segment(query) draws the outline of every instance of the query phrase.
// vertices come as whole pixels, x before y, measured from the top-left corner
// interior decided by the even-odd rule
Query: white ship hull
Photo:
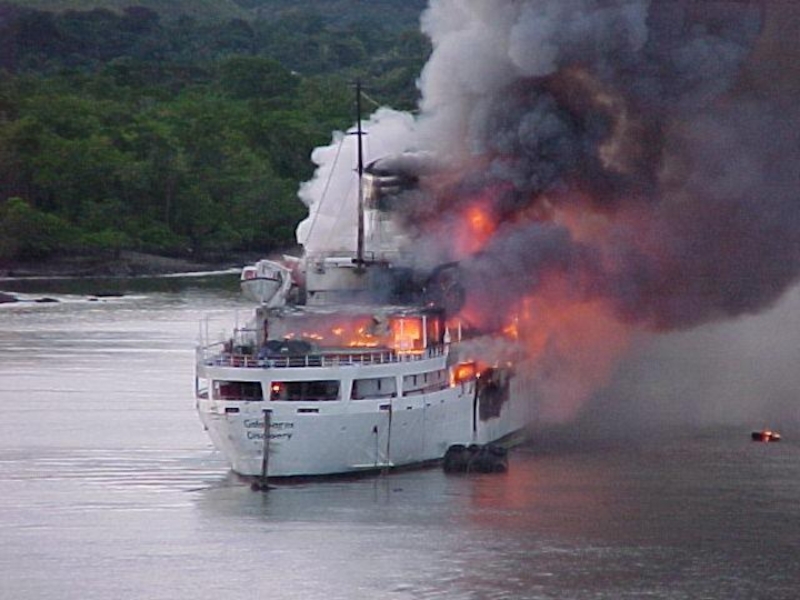
[[[449,347],[422,357],[404,358],[387,363],[364,364],[364,355],[349,363],[339,356],[340,366],[304,366],[270,365],[268,361],[244,360],[224,355],[200,355],[198,363],[199,390],[197,404],[201,419],[215,445],[227,459],[233,471],[246,476],[262,476],[265,465],[265,410],[269,411],[270,422],[267,465],[269,477],[328,475],[411,466],[441,459],[450,446],[498,442],[522,430],[531,419],[530,397],[518,377],[505,375],[508,384],[502,399],[482,391],[479,378],[471,377],[459,382],[452,381],[453,368],[448,366]],[[337,399],[322,401],[283,401],[271,399],[265,391],[263,398],[253,399],[219,397],[214,382],[246,382],[249,390],[269,390],[279,381],[284,383],[293,380],[339,381]],[[357,381],[396,380],[396,391],[376,397],[355,396]],[[424,389],[423,377],[434,379],[434,373],[442,377]],[[403,389],[403,382],[420,381],[413,389]]]

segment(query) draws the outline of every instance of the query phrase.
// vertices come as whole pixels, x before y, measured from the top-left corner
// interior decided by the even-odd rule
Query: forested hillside
[[[415,27],[421,12],[427,4],[427,0],[214,0],[7,0],[8,4],[45,11],[61,12],[68,10],[86,11],[99,8],[120,12],[131,6],[140,6],[151,9],[164,18],[178,18],[182,16],[191,16],[207,20],[221,20],[234,18],[275,20],[293,17],[311,16],[320,19],[329,24],[345,24],[359,22],[390,23],[399,28]]]
[[[44,11],[87,11],[95,9],[106,9],[118,12],[132,6],[140,6],[153,10],[165,18],[178,18],[182,16],[190,16],[203,19],[216,19],[247,18],[249,13],[234,0],[11,0],[7,3],[22,7]]]
[[[336,0],[314,3],[238,0],[247,18],[207,18],[165,15],[145,7],[51,12],[0,2],[0,266],[19,260],[67,254],[100,253],[111,255],[125,249],[172,255],[216,258],[233,251],[266,252],[293,244],[295,224],[305,215],[305,208],[296,198],[297,184],[311,175],[310,150],[329,139],[332,130],[349,126],[353,119],[353,80],[365,80],[370,96],[398,108],[412,108],[416,100],[415,80],[429,52],[427,40],[418,32],[415,19],[398,28],[399,19],[342,19],[346,3]],[[80,1],[42,3],[52,9],[83,5]],[[274,3],[268,19],[258,15]],[[401,6],[407,13],[407,3],[375,2]]]
[[[291,15],[302,15],[314,12],[330,23],[339,24],[366,22],[383,25],[390,23],[397,28],[417,27],[422,10],[427,6],[429,0],[371,0],[367,1],[351,0],[232,0],[238,5],[246,9],[252,9],[252,14],[258,18],[269,19],[285,18]]]

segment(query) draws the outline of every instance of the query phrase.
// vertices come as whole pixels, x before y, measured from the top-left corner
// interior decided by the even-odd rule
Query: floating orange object
[[[770,430],[766,430],[756,431],[752,432],[751,436],[753,441],[768,442],[776,442],[781,440],[781,435],[777,432]]]

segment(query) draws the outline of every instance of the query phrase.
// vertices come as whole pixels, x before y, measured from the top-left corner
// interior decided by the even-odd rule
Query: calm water
[[[259,494],[230,474],[202,431],[193,408],[193,346],[200,318],[209,313],[232,324],[235,309],[247,309],[234,292],[182,281],[156,292],[144,284],[120,297],[91,302],[77,290],[52,288],[46,291],[63,301],[56,304],[20,304],[0,308],[0,599],[205,599],[240,598],[355,599],[628,598],[713,599],[798,598],[800,591],[800,445],[790,439],[778,444],[751,444],[742,430],[702,430],[625,442],[562,443],[547,437],[513,453],[507,476],[453,477],[434,469],[358,480],[298,484]]]

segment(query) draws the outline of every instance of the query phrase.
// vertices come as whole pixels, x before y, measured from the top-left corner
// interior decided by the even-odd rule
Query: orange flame
[[[407,352],[422,351],[422,323],[421,318],[398,318],[391,321],[391,328],[393,340],[393,347],[400,352]]]
[[[452,234],[454,245],[458,256],[462,257],[474,254],[484,248],[496,231],[496,224],[485,202],[478,200],[470,205],[459,215],[455,230]]]
[[[304,324],[305,329],[298,333],[287,332],[282,339],[298,339],[316,343],[323,347],[354,348],[374,348],[378,347],[391,348],[398,352],[418,353],[423,351],[426,333],[430,342],[437,341],[441,326],[435,321],[427,321],[427,332],[423,331],[423,318],[419,316],[395,316],[385,320],[378,320],[372,315],[358,315],[358,316],[339,318],[334,322],[329,319],[321,319],[313,327],[308,323]]]
[[[460,363],[453,369],[451,385],[455,386],[460,383],[471,380],[476,378],[478,372],[476,363],[472,362],[463,362],[465,363]]]

